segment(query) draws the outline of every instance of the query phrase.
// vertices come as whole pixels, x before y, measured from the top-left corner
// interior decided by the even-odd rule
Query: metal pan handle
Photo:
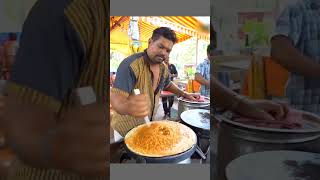
[[[206,158],[205,154],[204,154],[198,145],[196,147],[196,151],[201,157],[201,158],[205,160]]]

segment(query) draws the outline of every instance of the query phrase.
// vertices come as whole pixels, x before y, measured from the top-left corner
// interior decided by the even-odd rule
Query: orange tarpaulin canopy
[[[174,30],[175,30],[179,43],[180,42],[187,40],[192,37],[196,37],[200,39],[206,40],[210,41],[210,36],[209,29],[203,24],[195,18],[191,16],[146,16],[144,17],[138,17],[138,21],[140,37],[141,49],[146,49],[148,40],[152,35],[153,30],[161,26],[167,26]],[[128,35],[128,31],[130,20],[130,16],[110,16],[110,46],[111,50],[119,51],[124,54],[129,55],[132,51],[130,44],[130,39]]]

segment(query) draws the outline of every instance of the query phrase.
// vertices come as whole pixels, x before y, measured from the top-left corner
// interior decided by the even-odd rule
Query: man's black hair
[[[177,43],[177,39],[176,34],[174,31],[167,27],[160,27],[156,29],[153,32],[151,39],[154,41],[158,40],[161,36],[173,42],[174,44]]]
[[[207,47],[207,54],[212,54],[210,53],[214,52],[215,48],[213,45],[209,44]]]

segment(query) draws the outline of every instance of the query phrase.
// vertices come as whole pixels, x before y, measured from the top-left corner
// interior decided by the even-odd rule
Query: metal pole
[[[196,43],[196,66],[198,62],[198,46],[199,40],[197,36]]]

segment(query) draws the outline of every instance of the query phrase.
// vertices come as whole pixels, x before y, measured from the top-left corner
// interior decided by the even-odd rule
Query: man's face
[[[171,40],[167,39],[162,36],[160,38],[154,41],[151,38],[149,41],[147,52],[150,59],[153,63],[162,63],[164,60],[169,59],[169,55],[171,51],[174,44]]]
[[[207,53],[207,56],[209,61],[213,61],[214,57],[213,53],[214,54],[213,52],[209,52],[211,53]]]

